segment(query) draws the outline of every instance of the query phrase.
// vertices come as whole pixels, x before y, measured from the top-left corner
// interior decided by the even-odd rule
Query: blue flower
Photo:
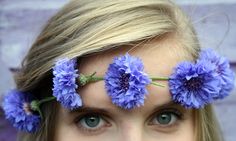
[[[218,95],[215,96],[214,99],[221,99],[229,95],[230,91],[232,90],[234,86],[234,82],[235,78],[233,71],[230,68],[229,61],[224,57],[219,56],[218,54],[211,49],[208,49],[201,51],[200,56],[198,61],[199,61],[203,60],[208,61],[214,65],[215,69],[215,71],[219,76],[221,84],[220,89],[221,87],[221,89]]]
[[[76,65],[76,60],[71,60],[67,58],[65,58],[56,62],[55,66],[53,68],[53,76],[54,74],[53,83],[54,84],[53,91],[53,96],[55,96],[60,103],[66,108],[72,110],[80,107],[81,105],[82,107],[82,101],[80,96],[76,91],[76,90],[78,87],[78,85],[76,83],[76,78],[79,77],[78,71],[79,70],[75,69]]]
[[[123,108],[126,109],[131,109],[144,105],[144,100],[147,94],[146,85],[150,84],[151,81],[147,75],[143,71],[144,67],[142,62],[140,59],[130,56],[128,53],[124,56],[122,56],[114,59],[112,64],[110,64],[105,76],[105,86],[108,94],[111,98],[112,102],[118,106]]]
[[[35,113],[36,112],[32,110],[30,105],[33,100],[34,100],[31,94],[25,93],[20,92],[16,90],[10,90],[4,98],[3,103],[3,109],[5,113],[6,119],[8,119],[14,127],[22,131],[28,132],[31,133],[36,132],[39,128],[41,119],[39,115]]]
[[[214,96],[218,95],[218,94],[220,90],[220,82],[219,77],[214,70],[214,65],[210,63],[207,61],[201,60],[203,61],[199,61],[195,64],[194,64],[190,62],[183,62],[178,65],[175,69],[174,73],[170,76],[169,85],[172,96],[173,101],[179,103],[183,106],[187,108],[200,108],[209,103],[212,102]]]

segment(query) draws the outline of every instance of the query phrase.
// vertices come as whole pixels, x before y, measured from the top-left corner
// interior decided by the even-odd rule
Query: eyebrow
[[[154,112],[162,109],[169,108],[173,108],[171,107],[176,108],[180,110],[184,113],[188,110],[186,109],[182,106],[181,105],[174,102],[175,101],[169,101],[171,102],[163,103],[165,104],[155,106],[152,110]]]
[[[174,101],[170,101],[168,102],[160,105],[156,105],[154,109],[161,109],[166,107],[177,106],[179,105],[173,102]]]
[[[75,109],[68,112],[70,114],[77,113],[94,112],[107,114],[111,113],[111,111],[119,110],[120,109],[108,108],[102,108],[90,106],[82,106],[81,108]],[[158,105],[154,106],[153,110],[152,108],[152,111],[156,111],[160,109],[163,109],[167,107],[177,107],[177,108],[179,107],[180,109],[181,106],[177,104],[172,101],[165,103],[161,105]]]
[[[81,108],[75,109],[68,112],[69,114],[78,113],[91,112],[106,113],[110,113],[110,111],[114,111],[114,109],[108,108],[102,108],[87,106],[82,106]]]

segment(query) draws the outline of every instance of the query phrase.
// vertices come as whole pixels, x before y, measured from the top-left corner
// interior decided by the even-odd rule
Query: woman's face
[[[131,110],[125,110],[113,105],[106,92],[104,81],[98,81],[100,82],[91,83],[78,90],[78,92],[82,97],[83,103],[83,107],[74,111],[69,111],[61,107],[57,116],[55,141],[160,141],[194,141],[194,132],[193,111],[184,108],[177,104],[174,104],[171,100],[171,96],[168,87],[168,82],[166,81],[159,82],[166,86],[164,87],[160,87],[152,85],[148,85],[147,89],[149,93],[145,101],[144,106]],[[128,50],[130,54],[141,58],[144,64],[145,71],[148,75],[157,76],[169,76],[176,65],[178,63],[184,59],[183,54],[181,51],[182,49],[176,45],[173,41],[159,41],[157,42],[152,42],[138,47],[129,51],[130,47],[126,47],[103,53],[91,56],[81,59],[81,62],[78,68],[81,73],[89,75],[96,71],[98,76],[103,76],[115,56],[124,55]]]

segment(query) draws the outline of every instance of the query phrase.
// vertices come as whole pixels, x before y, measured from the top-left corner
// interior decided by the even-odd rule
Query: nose
[[[140,124],[140,123],[133,121],[128,121],[124,123],[122,128],[121,129],[121,137],[120,141],[144,141],[143,136],[144,129],[142,128],[145,128],[141,125]]]

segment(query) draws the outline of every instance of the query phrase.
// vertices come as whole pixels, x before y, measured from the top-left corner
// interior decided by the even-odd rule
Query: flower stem
[[[36,100],[32,101],[30,105],[31,105],[31,109],[34,111],[37,111],[42,119],[43,119],[43,115],[40,109],[41,104],[51,101],[57,98],[53,97],[48,97],[46,98],[45,98],[41,100]]]
[[[151,81],[153,82],[150,83],[156,86],[165,87],[164,85]]]
[[[42,120],[44,118],[42,113],[39,107],[38,106],[37,111],[38,111],[41,118]]]
[[[169,80],[169,78],[167,77],[151,77],[149,78],[153,81],[158,80]]]
[[[83,86],[87,84],[87,83],[100,81],[105,79],[103,78],[105,77],[95,76],[96,72],[95,72],[90,75],[86,75],[80,74],[79,83]],[[169,80],[169,78],[167,77],[151,77],[149,78],[153,81],[150,83],[156,86],[165,87],[164,85],[154,82],[154,81],[159,80],[163,81],[162,80],[166,81],[164,80]]]
[[[95,76],[96,72],[92,73],[92,74],[87,76],[87,75],[80,74],[79,80],[79,84],[82,86],[86,85],[87,83],[101,81],[99,80],[104,80],[104,78],[103,77],[99,77]]]
[[[42,104],[53,100],[57,98],[55,97],[48,97],[44,99],[43,99],[38,102],[39,106]]]
[[[92,77],[90,80],[90,82],[94,82],[104,80],[104,78],[102,77]]]
[[[96,72],[93,73],[93,74],[88,77],[90,78],[89,82],[94,82],[102,80],[104,80],[104,78],[103,77],[99,77],[95,76]]]

